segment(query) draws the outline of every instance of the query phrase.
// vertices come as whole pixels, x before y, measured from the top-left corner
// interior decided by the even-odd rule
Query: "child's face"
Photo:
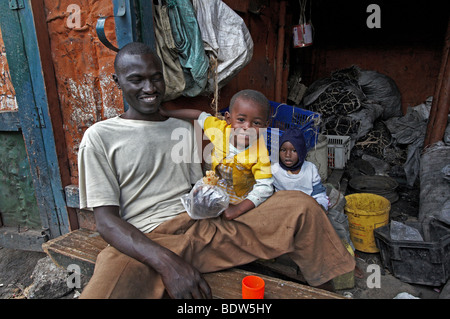
[[[226,112],[225,116],[227,123],[233,128],[234,146],[247,147],[258,138],[259,129],[268,127],[269,121],[265,108],[251,99],[245,98],[239,98],[235,100],[230,113]]]
[[[280,152],[279,156],[281,161],[285,166],[290,167],[291,167],[297,163],[299,159],[297,152],[291,142],[287,141],[285,142],[284,142],[280,148]]]

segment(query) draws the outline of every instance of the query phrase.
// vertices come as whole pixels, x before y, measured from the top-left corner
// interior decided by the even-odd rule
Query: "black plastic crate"
[[[390,236],[390,225],[374,229],[374,235],[377,246],[380,250],[381,259],[384,267],[388,269],[394,276],[403,281],[409,283],[433,286],[439,286],[446,283],[449,277],[450,271],[450,228],[446,225],[436,220],[434,220],[429,223],[425,224],[414,222],[404,223],[407,225],[418,229],[425,241],[392,240]]]

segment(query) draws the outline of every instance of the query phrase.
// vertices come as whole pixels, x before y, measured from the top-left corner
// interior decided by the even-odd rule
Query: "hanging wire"
[[[307,1],[309,0],[299,0],[300,9],[299,24],[300,25],[305,24],[306,22],[306,9]]]

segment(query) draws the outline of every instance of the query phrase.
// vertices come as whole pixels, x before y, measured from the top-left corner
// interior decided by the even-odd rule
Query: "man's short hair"
[[[270,119],[271,113],[271,108],[269,100],[267,99],[265,95],[258,91],[249,89],[247,89],[238,92],[234,94],[230,101],[229,110],[230,114],[236,99],[241,98],[250,99],[252,100],[266,109],[267,113],[267,119]]]
[[[114,67],[116,72],[117,72],[117,68],[121,58],[127,54],[134,55],[152,54],[156,56],[157,56],[156,51],[155,51],[150,47],[144,43],[140,42],[132,42],[127,44],[119,50],[115,58],[114,63]]]

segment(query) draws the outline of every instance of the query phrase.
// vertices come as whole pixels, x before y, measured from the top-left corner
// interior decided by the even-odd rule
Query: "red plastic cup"
[[[257,276],[247,276],[243,278],[242,283],[242,298],[245,299],[263,299],[264,297],[265,283],[263,279]]]

